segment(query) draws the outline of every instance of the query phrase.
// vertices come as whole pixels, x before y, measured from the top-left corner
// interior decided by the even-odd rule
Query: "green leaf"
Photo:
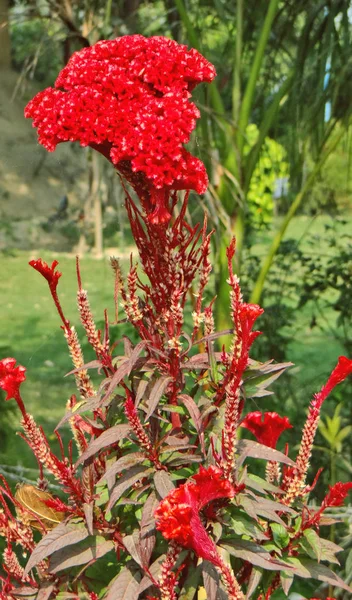
[[[306,529],[303,533],[304,536],[311,548],[313,552],[314,556],[318,561],[319,562],[321,561],[322,553],[322,548],[319,536],[318,535],[315,530],[311,529]]]
[[[286,548],[289,543],[290,539],[290,538],[284,526],[280,524],[276,523],[271,523],[270,526],[275,544],[281,548]]]
[[[241,536],[245,535],[253,539],[262,540],[266,540],[267,536],[263,532],[259,526],[253,521],[246,517],[241,515],[242,516],[236,516],[236,518],[231,518],[230,522],[233,530],[236,535]]]
[[[275,571],[279,570],[281,568],[287,568],[287,566],[278,559],[273,558],[262,546],[246,540],[230,539],[220,542],[220,547],[226,550],[230,554],[234,556],[266,570]]]
[[[179,600],[193,600],[197,591],[199,582],[201,578],[201,569],[200,565],[197,569],[192,569],[183,586],[179,596],[178,597]]]

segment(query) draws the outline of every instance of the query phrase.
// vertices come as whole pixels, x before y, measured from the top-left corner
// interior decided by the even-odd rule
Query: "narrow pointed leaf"
[[[145,417],[145,421],[147,421],[153,413],[160,401],[168,386],[173,380],[173,378],[168,376],[161,376],[152,388],[148,399],[147,408],[147,412]]]
[[[121,424],[111,427],[105,431],[97,438],[92,441],[87,448],[78,459],[75,465],[75,468],[101,450],[113,444],[118,442],[127,436],[130,431],[130,426],[126,424]]]
[[[79,544],[63,548],[51,555],[49,571],[52,573],[56,573],[74,566],[79,566],[94,562],[109,552],[114,549],[114,544],[111,540],[107,540],[101,536],[95,537],[91,536]]]
[[[120,458],[110,466],[98,482],[98,484],[105,480],[109,479],[116,476],[117,474],[138,464],[146,460],[145,455],[141,452],[134,452],[123,456]]]
[[[169,474],[165,471],[160,470],[155,473],[154,477],[154,481],[155,487],[160,497],[163,499],[168,493],[174,489],[174,486],[171,479]]]
[[[127,567],[123,567],[121,571],[117,577],[113,581],[109,586],[106,595],[104,596],[104,600],[130,600],[138,598],[138,591],[139,583],[138,574],[133,574]]]
[[[125,492],[131,488],[137,482],[145,477],[149,476],[155,470],[144,466],[136,466],[129,469],[124,475],[120,477],[115,487],[113,488],[106,510],[110,511],[111,509]]]
[[[88,531],[83,523],[77,524],[71,522],[67,523],[62,522],[56,527],[44,536],[39,542],[32,553],[25,568],[25,574],[28,574],[29,571],[41,561],[60,549],[80,542],[88,537]]]
[[[241,464],[248,457],[268,460],[272,461],[281,462],[293,466],[296,464],[291,459],[281,452],[272,448],[266,446],[253,441],[243,439],[239,441],[237,447],[239,455],[238,459],[238,463]]]

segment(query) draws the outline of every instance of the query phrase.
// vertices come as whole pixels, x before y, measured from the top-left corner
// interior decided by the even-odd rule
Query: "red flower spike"
[[[267,412],[263,414],[259,410],[248,414],[242,422],[241,426],[249,430],[256,438],[258,442],[272,448],[276,448],[277,443],[280,435],[287,429],[293,428],[289,421],[288,417],[282,417],[274,412]]]
[[[313,408],[321,409],[320,408],[324,401],[331,392],[337,385],[345,380],[352,372],[352,360],[344,356],[340,356],[338,360],[338,364],[332,372],[327,382],[315,396],[311,404]]]
[[[58,261],[54,260],[52,263],[51,267],[44,261],[40,257],[39,259],[30,261],[29,264],[31,266],[43,276],[47,281],[49,285],[50,289],[56,291],[57,286],[59,280],[63,273],[54,270],[58,264]]]
[[[213,66],[199,53],[164,37],[146,38],[140,35],[130,35],[107,41],[101,41],[91,47],[75,52],[57,78],[54,88],[48,88],[35,96],[25,109],[25,117],[33,119],[33,126],[38,128],[38,141],[49,151],[54,151],[58,143],[77,140],[82,146],[90,146],[102,153],[134,187],[149,215],[151,223],[160,224],[169,220],[167,202],[170,190],[193,189],[199,193],[206,192],[208,180],[203,163],[184,149],[183,144],[187,143],[200,115],[198,109],[189,99],[195,86],[202,82],[211,82],[216,74]],[[155,193],[160,189],[161,195]]]
[[[337,507],[343,505],[344,502],[349,492],[352,488],[352,482],[342,483],[344,482],[338,482],[334,485],[329,487],[329,491],[325,498],[324,498],[322,506],[325,508],[332,507]]]
[[[235,490],[229,481],[223,479],[222,471],[218,467],[211,466],[207,469],[200,467],[200,472],[194,476],[195,483],[188,482],[168,494],[155,511],[156,525],[166,539],[173,540],[182,546],[191,549],[200,557],[210,561],[217,566],[221,566],[221,560],[217,552],[215,543],[208,535],[200,517],[200,510],[209,503],[219,499],[230,498],[235,495]]]
[[[10,400],[11,398],[18,399],[20,394],[19,392],[20,386],[26,379],[25,373],[27,369],[19,364],[16,368],[16,359],[9,357],[0,361],[0,388],[4,390],[7,394],[5,400]]]

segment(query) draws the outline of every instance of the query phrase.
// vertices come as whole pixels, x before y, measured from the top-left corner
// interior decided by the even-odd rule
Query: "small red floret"
[[[255,411],[248,414],[242,422],[240,426],[247,428],[256,438],[258,442],[269,447],[274,448],[276,447],[280,435],[287,429],[293,428],[287,417],[281,417],[275,412],[267,412],[263,414],[259,411]]]
[[[51,290],[56,290],[59,280],[62,275],[62,273],[58,271],[55,271],[57,264],[58,266],[58,261],[54,260],[50,266],[44,261],[40,257],[39,259],[30,261],[29,264],[31,266],[43,276],[47,280]]]
[[[26,370],[24,366],[18,365],[16,368],[16,359],[10,357],[0,360],[0,388],[4,390],[7,394],[6,401],[12,398],[16,399],[19,397],[19,393],[20,385],[24,382],[26,378],[25,374]]]
[[[317,394],[316,393],[312,402],[310,403],[313,408],[319,409],[327,397],[335,387],[337,385],[345,380],[352,372],[352,360],[344,356],[340,356],[338,360],[338,364],[332,372],[327,382]]]
[[[324,497],[323,503],[324,509],[330,507],[338,506],[342,506],[349,492],[352,488],[352,482],[342,483],[344,482],[338,482],[334,485],[329,487],[329,491],[325,498]]]

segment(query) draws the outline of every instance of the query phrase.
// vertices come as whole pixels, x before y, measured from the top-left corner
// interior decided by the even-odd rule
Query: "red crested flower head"
[[[287,417],[282,417],[274,412],[267,412],[263,414],[259,410],[248,414],[242,422],[240,426],[247,428],[256,438],[258,442],[269,447],[275,448],[280,436],[286,429],[293,428]]]
[[[107,41],[101,41],[92,46],[75,52],[56,80],[55,88],[48,88],[35,96],[25,109],[25,117],[33,119],[33,126],[38,128],[38,140],[48,151],[54,151],[58,143],[77,140],[82,146],[91,146],[106,156],[131,183],[142,200],[150,202],[157,211],[151,214],[151,222],[162,222],[169,219],[165,202],[161,205],[161,196],[155,197],[155,190],[186,190],[193,189],[199,193],[205,193],[208,182],[204,164],[184,149],[183,145],[187,143],[200,112],[189,99],[195,86],[202,82],[211,82],[215,76],[215,69],[200,53],[165,37],[154,37],[146,38],[140,35],[130,35]]]
[[[21,383],[25,381],[26,377],[25,374],[26,370],[24,366],[18,365],[16,368],[16,359],[9,357],[0,361],[0,388],[4,390],[7,394],[5,400],[8,400],[12,398],[17,399],[19,396],[19,391]]]
[[[326,384],[322,388],[315,396],[311,404],[313,408],[319,409],[327,397],[335,387],[337,385],[345,380],[352,372],[352,360],[344,356],[340,356],[338,360],[338,364],[332,372]]]
[[[344,505],[343,504],[349,492],[352,488],[352,482],[342,483],[344,482],[337,482],[334,486],[329,486],[329,490],[328,494],[324,498],[322,506],[325,508]]]
[[[41,274],[48,282],[49,286],[52,291],[56,291],[57,286],[59,280],[62,275],[62,273],[58,271],[55,271],[57,264],[58,266],[58,261],[54,260],[52,263],[51,267],[44,261],[40,257],[39,259],[30,261],[29,264],[31,266]]]
[[[219,565],[220,561],[215,544],[206,531],[200,517],[200,510],[210,503],[221,499],[230,498],[235,495],[235,490],[229,481],[224,479],[221,470],[213,466],[206,468],[201,467],[199,473],[193,477],[195,483],[189,482],[170,492],[159,505],[155,512],[156,526],[166,539],[172,539],[182,546],[193,550],[200,557]]]

